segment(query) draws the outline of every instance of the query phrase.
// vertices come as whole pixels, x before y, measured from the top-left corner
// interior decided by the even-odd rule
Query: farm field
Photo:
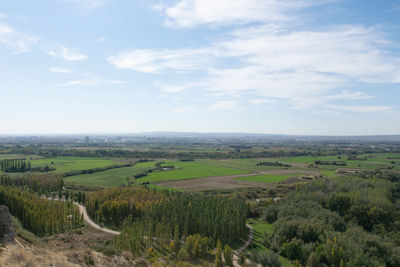
[[[389,154],[366,154],[358,157],[367,157],[367,160],[347,160],[347,156],[320,156],[316,157],[310,156],[252,159],[234,159],[220,160],[202,159],[194,161],[184,162],[173,160],[162,162],[161,166],[173,166],[178,169],[151,172],[146,176],[135,180],[134,176],[156,167],[157,161],[141,162],[132,167],[125,167],[87,174],[81,174],[65,177],[65,182],[84,186],[105,187],[121,186],[133,183],[149,183],[159,188],[166,188],[172,190],[187,189],[187,182],[177,183],[167,183],[173,181],[203,178],[192,182],[191,190],[196,186],[205,190],[214,188],[216,189],[258,186],[265,184],[281,182],[289,178],[301,175],[317,175],[322,174],[329,177],[335,177],[337,168],[362,169],[372,170],[391,167],[395,170],[400,170],[400,154],[393,153]],[[92,169],[115,165],[125,164],[130,161],[123,159],[115,160],[111,159],[82,157],[65,157],[43,158],[32,156],[32,167],[40,167],[49,166],[57,169],[51,173],[63,174],[67,172]],[[316,161],[344,161],[347,166],[319,165],[315,168],[308,168],[308,166]],[[293,167],[277,166],[256,166],[263,161],[287,163]]]
[[[50,173],[63,174],[72,171],[78,171],[104,167],[115,165],[122,165],[127,163],[110,159],[95,158],[83,157],[63,157],[45,158],[41,158],[33,156],[26,159],[32,163],[32,167],[44,167],[48,166],[56,170],[48,172]],[[22,173],[9,173],[12,175],[17,175]],[[0,174],[4,173],[0,169]],[[7,157],[8,160],[12,157]]]
[[[307,174],[296,173],[292,173],[290,174],[279,174],[281,175],[273,174],[267,174],[251,176],[236,178],[237,180],[244,181],[250,181],[264,183],[277,183],[285,180],[292,177],[296,177],[304,175],[306,175]]]
[[[312,164],[316,161],[341,161],[345,162],[347,166],[342,166],[345,168],[349,168],[370,169],[370,170],[382,168],[386,168],[391,166],[395,169],[400,169],[399,163],[400,163],[400,155],[395,153],[391,154],[365,154],[356,156],[359,158],[367,157],[367,160],[347,160],[347,156],[341,156],[340,158],[337,156],[317,156],[315,157],[311,156],[289,157],[284,157],[276,159],[282,162],[293,163],[308,164],[306,165]],[[327,165],[319,165],[318,168],[325,170],[335,170],[341,166]],[[388,157],[399,158],[399,159],[388,159]],[[392,161],[398,164],[391,164]]]
[[[204,160],[199,160],[199,162],[214,166],[229,168],[235,169],[248,172],[254,172],[266,170],[280,169],[284,168],[288,168],[289,167],[273,166],[257,166],[257,163],[264,161],[270,161],[274,162],[278,160],[274,159],[255,159],[249,158],[251,159],[240,159],[218,160],[212,160],[208,159]],[[283,162],[281,163],[285,163],[287,162]]]
[[[65,182],[69,183],[73,183],[85,186],[102,187],[124,186],[131,182],[135,180],[133,176],[142,173],[149,168],[133,166],[131,167],[125,167],[107,170],[90,174],[84,174],[64,177]]]
[[[154,172],[145,177],[137,179],[138,182],[149,182],[151,183],[163,181],[188,179],[208,177],[217,176],[234,175],[239,174],[244,174],[248,172],[242,171],[230,168],[221,167],[210,165],[200,162],[183,162],[169,161],[162,164],[162,166],[167,166],[171,165],[180,169],[175,170],[163,171]]]

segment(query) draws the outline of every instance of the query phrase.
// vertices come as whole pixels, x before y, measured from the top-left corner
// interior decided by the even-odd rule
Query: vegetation
[[[198,242],[196,251],[204,251],[206,246],[201,243],[208,243],[207,247],[213,248],[219,239],[226,244],[238,241],[246,233],[245,226],[245,221],[247,213],[247,205],[242,200],[197,194],[178,193],[170,195],[169,199],[158,203],[147,209],[140,219],[135,219],[131,216],[126,220],[123,226],[121,235],[116,238],[116,248],[124,250],[128,250],[135,254],[139,254],[145,248],[150,248],[157,244],[163,247],[171,247],[171,240],[175,242],[172,247],[175,247],[181,239],[188,241],[190,236],[202,236],[208,238]],[[192,248],[185,252],[180,252],[181,256],[187,254],[192,255]]]
[[[118,228],[121,227],[124,220],[130,216],[132,220],[137,220],[142,218],[147,210],[151,206],[161,202],[167,198],[166,194],[160,191],[153,190],[138,186],[131,186],[133,187],[111,188],[102,190],[86,194],[85,206],[89,215],[97,222],[101,224],[104,224]]]
[[[0,166],[2,171],[5,172],[22,172],[29,171],[31,168],[31,164],[30,162],[23,159],[5,159],[1,161],[0,162]]]
[[[6,175],[0,175],[0,185],[17,187],[29,189],[39,194],[40,195],[49,193],[54,192],[60,192],[63,188],[63,180],[61,176],[55,175],[31,174],[25,175],[18,175],[13,177]]]
[[[287,167],[291,167],[291,165],[290,164],[282,163],[278,161],[271,162],[269,161],[265,161],[257,163],[257,166],[272,166]]]
[[[20,190],[10,187],[0,186],[0,204],[9,207],[11,213],[19,219],[24,227],[38,236],[43,236],[46,234],[53,234],[63,232],[75,228],[80,227],[82,223],[82,219],[76,207],[70,202],[53,201],[44,199],[35,194]]]
[[[156,182],[170,180],[175,180],[195,178],[199,178],[217,176],[231,175],[236,174],[242,174],[246,172],[228,168],[220,167],[209,165],[199,162],[165,162],[162,166],[173,166],[176,168],[171,170],[163,171],[158,171],[150,173],[145,177],[137,179],[138,182]]]
[[[266,236],[266,245],[272,250],[292,260],[297,260],[303,264],[311,261],[325,264],[329,266],[398,266],[400,262],[400,252],[398,245],[399,228],[397,226],[400,214],[397,208],[399,201],[399,186],[396,182],[400,180],[400,174],[377,173],[372,177],[368,178],[348,177],[338,178],[334,180],[328,179],[317,180],[300,188],[286,199],[280,203],[268,206],[264,212],[264,218],[269,223],[274,223],[273,233]]]

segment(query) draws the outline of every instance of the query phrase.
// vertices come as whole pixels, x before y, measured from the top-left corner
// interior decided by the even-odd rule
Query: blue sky
[[[400,134],[400,1],[330,0],[180,0],[172,1],[144,0],[1,0],[0,8],[0,110],[3,115],[0,134],[91,133],[130,133],[150,131],[244,132],[262,133],[345,135]]]

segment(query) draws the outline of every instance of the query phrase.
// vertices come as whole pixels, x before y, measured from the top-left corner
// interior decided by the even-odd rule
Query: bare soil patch
[[[259,187],[268,188],[273,187],[278,184],[285,184],[285,181],[278,183],[266,183],[247,181],[240,181],[235,179],[242,177],[256,176],[262,174],[273,174],[277,175],[282,174],[301,173],[305,173],[311,175],[317,175],[320,173],[318,171],[314,171],[299,169],[283,169],[279,170],[272,170],[262,171],[246,174],[234,175],[222,176],[210,177],[194,179],[188,179],[172,181],[165,181],[157,183],[157,185],[167,187],[179,189],[189,191],[201,191],[217,189],[233,189],[240,188]],[[292,185],[293,181],[288,178],[287,182],[288,180]],[[299,182],[305,180],[298,178]]]

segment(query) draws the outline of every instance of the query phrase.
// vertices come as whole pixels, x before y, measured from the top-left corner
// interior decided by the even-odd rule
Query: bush
[[[281,267],[281,263],[278,255],[274,253],[271,251],[268,253],[263,251],[259,252],[256,251],[252,253],[250,258],[251,258],[252,261],[259,264],[264,267]]]
[[[292,260],[303,260],[304,254],[303,256],[302,245],[302,241],[295,238],[290,241],[291,242],[285,243],[283,243],[281,247],[281,251],[282,255]]]

